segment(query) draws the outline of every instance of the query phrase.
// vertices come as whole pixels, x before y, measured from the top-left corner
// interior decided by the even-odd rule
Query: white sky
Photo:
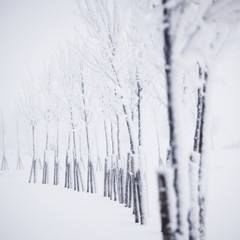
[[[1,103],[11,102],[18,90],[27,74],[29,68],[34,75],[39,75],[42,71],[43,63],[48,63],[52,55],[58,50],[59,46],[64,45],[69,40],[73,40],[76,34],[74,28],[78,23],[78,19],[74,12],[76,8],[74,0],[0,0],[0,87]]]

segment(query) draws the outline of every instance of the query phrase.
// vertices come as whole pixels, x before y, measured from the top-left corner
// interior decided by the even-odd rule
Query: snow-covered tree
[[[40,114],[40,109],[41,105],[40,100],[39,91],[37,87],[36,81],[30,73],[30,78],[26,78],[25,83],[23,87],[23,94],[20,98],[20,103],[22,104],[19,104],[20,111],[22,111],[29,122],[31,127],[32,135],[32,164],[30,173],[29,182],[30,183],[33,181],[35,184],[37,181],[37,166],[36,145],[36,129],[39,121],[41,117]]]

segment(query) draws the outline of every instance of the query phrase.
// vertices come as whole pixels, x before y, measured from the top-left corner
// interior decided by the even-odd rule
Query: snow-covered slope
[[[113,239],[116,240],[131,239],[131,238],[140,240],[147,239],[156,240],[160,238],[159,224],[150,224],[147,226],[141,226],[134,223],[134,218],[130,209],[126,208],[118,203],[105,198],[98,194],[90,194],[77,192],[58,186],[35,184],[30,184],[26,183],[25,178],[9,172],[1,173],[0,180],[0,190],[1,194],[0,201],[0,240],[75,240],[79,239],[90,240],[98,240],[102,239],[107,240]]]
[[[240,201],[240,190],[239,186],[240,180],[240,163],[239,158],[240,154],[240,150],[224,150],[220,151],[215,151],[207,155],[210,165],[210,169],[208,189],[208,193],[207,216],[206,220],[207,222],[207,239],[212,240],[224,240],[228,239],[235,240],[240,240],[240,209],[239,205]]]
[[[35,184],[27,184],[28,171],[24,172],[20,172],[10,171],[6,172],[0,171],[0,240],[47,240],[104,239],[125,240],[133,238],[138,240],[147,239],[151,240],[160,239],[159,223],[154,215],[152,210],[147,226],[141,226],[134,223],[134,218],[130,209],[126,208],[118,203],[103,197],[99,194],[90,194],[77,192],[58,186]],[[212,240],[238,240],[240,236],[239,224],[240,222],[240,190],[237,186],[240,181],[240,163],[238,157],[240,154],[239,150],[221,150],[211,152],[207,155],[210,170],[209,174],[207,214],[207,239]],[[149,196],[151,208],[155,208],[155,214],[158,215],[158,206],[151,203],[158,198],[154,193]]]

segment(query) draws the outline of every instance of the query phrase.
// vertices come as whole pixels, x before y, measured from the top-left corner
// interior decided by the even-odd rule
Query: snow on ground
[[[236,150],[225,150],[215,151],[209,154],[208,158],[210,162],[210,169],[208,189],[208,207],[207,214],[208,238],[206,239],[213,240],[224,240],[228,239],[235,240],[240,240],[240,190],[239,186],[240,180],[240,149]]]
[[[27,183],[29,170],[21,172],[14,171],[0,172],[0,240],[63,240],[88,239],[92,240],[97,239],[111,239],[118,240],[135,238],[139,240],[148,239],[150,240],[161,239],[159,227],[159,212],[157,204],[157,192],[153,191],[156,185],[149,184],[150,190],[149,200],[150,204],[150,218],[147,226],[142,226],[134,223],[134,218],[130,209],[126,208],[118,203],[101,196],[101,186],[99,186],[99,194],[88,194],[65,189],[61,186],[57,186]],[[239,159],[240,153],[239,149],[233,149],[229,150],[217,150],[210,152],[207,156],[210,168],[208,181],[207,238],[209,240],[224,240],[228,239],[235,240],[240,240],[240,209],[239,205],[240,201],[240,190],[238,186],[240,179],[240,163]],[[98,176],[100,182],[101,176]],[[154,179],[152,175],[151,182]]]
[[[23,174],[7,172],[4,173],[0,172],[0,190],[1,194],[0,201],[0,240],[64,240],[87,239],[91,240],[110,239],[118,240],[134,238],[139,240],[143,239],[160,240],[159,224],[150,224],[147,226],[142,226],[134,223],[134,218],[130,209],[126,208],[118,203],[103,197],[99,194],[90,194],[77,192],[58,186],[35,184],[28,184]]]

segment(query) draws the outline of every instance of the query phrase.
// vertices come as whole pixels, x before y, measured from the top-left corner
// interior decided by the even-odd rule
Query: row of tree
[[[226,41],[233,22],[238,18],[236,10],[240,7],[238,1],[231,1],[231,7],[227,1],[189,1],[185,0],[173,1],[168,0],[151,1],[77,0],[79,19],[79,25],[76,29],[79,37],[77,41],[60,50],[46,69],[39,82],[31,76],[24,86],[24,93],[21,99],[20,108],[30,122],[32,133],[32,163],[29,182],[37,182],[36,129],[41,119],[45,127],[45,144],[42,171],[42,184],[49,184],[49,160],[47,156],[49,149],[49,136],[51,121],[55,122],[55,136],[53,184],[59,185],[60,160],[59,149],[66,151],[65,164],[64,186],[79,191],[85,191],[93,193],[97,191],[97,180],[95,170],[103,172],[103,195],[128,207],[132,207],[136,222],[145,223],[147,202],[146,160],[144,156],[144,119],[148,117],[144,114],[151,103],[158,101],[153,107],[156,124],[159,170],[157,174],[162,235],[165,240],[189,239],[194,240],[205,239],[206,167],[204,152],[206,148],[207,98],[208,82],[212,64]],[[160,120],[158,111],[162,106],[168,115],[169,135],[169,145],[166,160],[160,150],[160,137],[158,126]],[[193,112],[192,125],[192,140],[189,148],[184,145],[184,121],[190,117],[185,114],[187,107],[187,112]],[[101,138],[105,144],[104,161],[103,165],[97,141]],[[61,131],[68,131],[65,145],[59,144]],[[86,181],[84,180],[85,162],[83,158],[83,143],[87,153]],[[3,151],[2,169],[8,169],[4,151]],[[227,11],[224,15],[220,14],[223,9]],[[99,125],[101,121],[101,130],[96,131]],[[186,107],[186,101],[192,102]],[[94,161],[94,152],[98,155]],[[19,159],[19,168],[23,165]]]

